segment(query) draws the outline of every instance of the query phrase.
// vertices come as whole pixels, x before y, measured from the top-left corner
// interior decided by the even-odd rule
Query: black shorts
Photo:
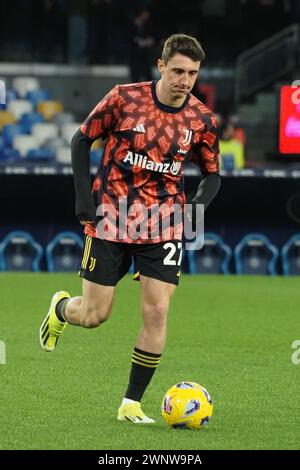
[[[82,263],[79,273],[81,277],[95,283],[110,286],[115,286],[118,282],[130,269],[133,265],[133,279],[138,280],[140,275],[142,275],[169,283],[177,285],[179,281],[181,257],[182,257],[182,243],[176,240],[172,241],[165,241],[160,243],[136,244],[121,243],[108,241],[86,236],[83,251]]]

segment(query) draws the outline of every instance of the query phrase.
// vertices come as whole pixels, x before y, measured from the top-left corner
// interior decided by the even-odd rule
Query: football
[[[187,381],[183,381],[171,387],[166,393],[162,402],[162,414],[165,421],[168,425],[174,428],[193,429],[199,429],[204,426],[207,425],[211,418],[213,410],[213,406],[211,396],[204,387],[194,382]]]

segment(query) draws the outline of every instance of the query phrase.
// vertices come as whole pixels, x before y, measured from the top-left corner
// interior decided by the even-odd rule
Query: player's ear
[[[164,63],[163,59],[158,59],[157,64],[158,69],[160,73],[162,73],[164,68]]]

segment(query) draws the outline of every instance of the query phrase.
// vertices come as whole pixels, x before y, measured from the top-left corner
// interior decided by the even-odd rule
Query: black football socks
[[[62,322],[66,322],[65,315],[66,306],[69,299],[70,298],[62,298],[57,304],[55,308],[55,312],[58,319]]]
[[[148,352],[135,348],[133,352],[132,359],[132,364],[129,382],[127,390],[124,398],[130,399],[136,401],[140,401],[147,387],[150,382],[155,371],[158,365],[160,360],[161,354],[157,354]]]

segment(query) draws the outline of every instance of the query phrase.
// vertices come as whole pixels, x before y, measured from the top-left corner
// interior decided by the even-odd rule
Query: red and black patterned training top
[[[207,173],[215,173],[219,171],[219,147],[216,118],[212,112],[194,96],[189,94],[180,108],[169,107],[159,102],[156,93],[156,81],[115,86],[98,104],[81,126],[82,133],[94,140],[100,137],[106,140],[103,156],[92,189],[96,205],[109,204],[117,216],[116,224],[111,223],[104,238],[112,241],[141,243],[158,242],[166,239],[166,235],[161,232],[154,238],[149,238],[150,227],[154,222],[150,208],[164,203],[164,207],[172,207],[175,203],[182,207],[185,201],[183,181],[183,166],[185,161],[192,161],[197,164]],[[147,215],[148,238],[144,234],[133,240],[127,232],[120,237],[118,221],[120,197],[127,201],[127,206],[134,204],[147,206],[146,212],[140,211],[140,217],[128,215],[125,222],[127,227],[133,223],[141,222]],[[182,239],[182,224],[177,225],[171,222],[171,227],[167,233],[168,240]],[[85,227],[86,234],[97,237],[96,226],[90,224]]]

